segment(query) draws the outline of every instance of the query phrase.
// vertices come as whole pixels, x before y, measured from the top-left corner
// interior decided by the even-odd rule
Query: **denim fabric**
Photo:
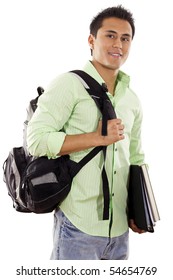
[[[86,234],[77,229],[66,217],[61,210],[57,210],[54,215],[54,232],[53,241],[54,241],[52,254],[51,256],[51,260],[102,260],[100,259],[109,260],[124,260],[128,259],[129,235],[128,231],[122,235],[118,237],[111,238],[107,237],[103,237],[93,236]]]

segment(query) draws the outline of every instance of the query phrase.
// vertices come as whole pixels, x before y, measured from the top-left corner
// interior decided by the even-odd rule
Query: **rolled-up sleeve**
[[[135,117],[133,127],[131,133],[130,150],[130,163],[132,164],[136,164],[140,165],[144,163],[144,158],[145,160],[143,149],[142,151],[141,134],[142,121],[143,115],[142,110],[140,102],[139,103],[135,113]]]
[[[50,158],[55,158],[60,151],[65,139],[66,135],[64,130],[64,126],[69,119],[73,109],[75,105],[76,100],[73,88],[73,82],[71,78],[69,73],[62,75],[53,81],[40,98],[39,96],[38,106],[34,114],[28,124],[27,131],[27,148],[31,155],[38,156],[47,156]]]

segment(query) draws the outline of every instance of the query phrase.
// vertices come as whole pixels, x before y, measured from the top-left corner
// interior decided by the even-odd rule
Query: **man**
[[[71,73],[65,73],[55,79],[40,98],[37,109],[28,127],[28,148],[31,154],[37,156],[45,155],[51,158],[61,155],[70,154],[71,159],[78,162],[82,158],[95,146],[107,146],[106,169],[109,183],[110,199],[109,220],[103,220],[103,196],[101,175],[103,162],[103,156],[101,152],[85,166],[73,180],[71,191],[55,212],[54,219],[54,244],[51,259],[71,260],[92,259],[115,259],[120,260],[128,258],[128,227],[130,226],[134,232],[143,233],[136,226],[132,220],[128,222],[127,213],[127,181],[130,164],[142,164],[144,160],[144,155],[141,150],[141,126],[142,116],[140,103],[137,97],[129,87],[129,77],[119,70],[128,57],[135,30],[132,14],[121,6],[106,9],[99,13],[90,24],[90,34],[88,40],[93,60],[87,63],[83,69],[101,84],[106,83],[109,92],[107,93],[115,109],[118,118],[108,121],[108,136],[101,136],[101,129],[102,125],[100,112],[92,99],[88,94],[77,77]]]

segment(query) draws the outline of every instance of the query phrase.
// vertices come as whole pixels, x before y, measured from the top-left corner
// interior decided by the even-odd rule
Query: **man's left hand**
[[[133,218],[132,220],[131,218],[129,221],[129,226],[132,230],[133,231],[140,234],[147,232],[143,230],[138,228],[134,222]]]

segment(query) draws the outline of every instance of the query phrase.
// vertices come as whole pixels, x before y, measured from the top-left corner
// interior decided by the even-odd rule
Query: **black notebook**
[[[157,206],[152,187],[147,167],[144,163],[143,165],[140,166],[136,165],[131,165],[130,168],[129,182],[128,191],[128,211],[129,219],[133,219],[136,225],[141,229],[150,232],[154,232],[154,228],[155,224],[159,219],[160,221],[160,217]]]

